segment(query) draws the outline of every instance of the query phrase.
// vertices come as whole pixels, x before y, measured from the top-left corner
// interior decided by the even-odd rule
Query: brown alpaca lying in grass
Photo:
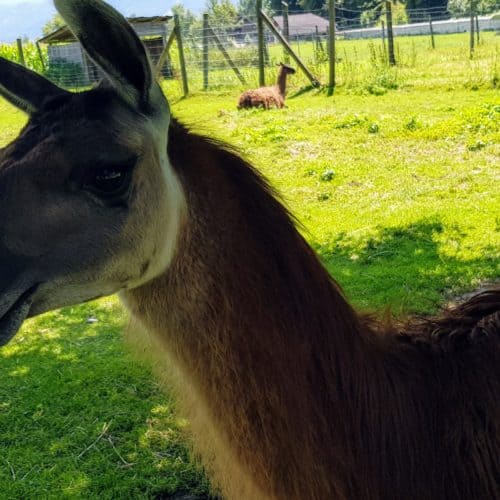
[[[276,85],[247,90],[240,95],[238,103],[238,109],[257,107],[262,107],[269,110],[271,106],[274,105],[278,108],[283,108],[284,104],[286,88],[286,79],[288,74],[295,74],[295,69],[280,62],[280,69],[279,71]]]

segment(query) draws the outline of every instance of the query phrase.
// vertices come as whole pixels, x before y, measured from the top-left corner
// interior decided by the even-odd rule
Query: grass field
[[[430,313],[451,297],[500,278],[500,93],[493,77],[498,73],[498,41],[492,36],[479,47],[483,55],[470,63],[463,51],[466,37],[439,37],[445,47],[432,57],[419,56],[415,65],[392,70],[368,65],[357,73],[357,85],[341,85],[334,97],[328,98],[323,91],[297,92],[284,110],[236,112],[237,91],[194,95],[180,100],[177,84],[166,83],[174,114],[199,131],[222,138],[240,148],[282,193],[285,201],[303,224],[303,232],[355,304],[365,310],[390,307],[395,314]],[[159,389],[148,367],[134,358],[120,337],[127,320],[115,297],[55,312],[28,321],[16,340],[0,352],[0,499],[49,498],[165,498],[184,491],[203,496],[209,492],[206,478],[190,457],[182,432],[189,424],[175,415],[175,401]],[[24,116],[0,99],[0,147],[14,138],[25,120]],[[396,78],[395,85],[379,85],[383,90],[374,92],[366,83],[376,71]]]

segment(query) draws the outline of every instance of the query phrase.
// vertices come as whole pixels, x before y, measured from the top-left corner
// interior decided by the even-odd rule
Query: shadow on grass
[[[480,258],[463,259],[449,255],[442,250],[443,243],[452,241],[459,247],[465,235],[457,228],[446,227],[439,221],[425,220],[403,227],[382,228],[375,237],[362,240],[346,234],[340,234],[327,245],[316,246],[317,251],[331,274],[339,281],[349,298],[363,309],[382,309],[388,306],[396,316],[411,313],[427,313],[435,311],[448,297],[477,287],[481,282],[498,280],[500,276],[498,250],[492,246],[483,250]]]
[[[312,85],[308,85],[303,87],[302,87],[287,96],[287,99],[292,99],[298,97],[299,97],[312,91],[317,91],[321,90],[321,87],[316,87]]]
[[[183,435],[184,422],[175,415],[175,404],[171,398],[160,391],[148,367],[140,363],[124,349],[121,334],[126,319],[116,299],[108,299],[47,314],[29,321],[13,343],[0,350],[0,441],[2,449],[0,460],[0,490],[4,498],[165,498],[188,490],[193,495],[208,498],[208,483],[202,472],[191,460]]]

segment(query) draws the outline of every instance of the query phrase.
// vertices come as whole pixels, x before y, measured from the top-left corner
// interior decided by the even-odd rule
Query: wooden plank
[[[219,38],[213,30],[207,23],[208,31],[210,35],[213,39],[217,47],[224,57],[231,68],[235,73],[239,79],[243,84],[246,84],[246,81],[243,76],[240,72],[238,68],[232,60]]]
[[[319,87],[320,85],[319,81],[315,78],[302,61],[298,56],[293,50],[289,44],[284,38],[281,33],[277,30],[273,23],[265,13],[261,9],[260,16],[265,23],[286,49],[296,63],[304,73],[314,87]]]
[[[161,74],[161,70],[169,57],[169,52],[172,45],[176,37],[176,32],[175,27],[171,32],[169,36],[165,46],[161,54],[156,66],[155,72],[157,79]]]

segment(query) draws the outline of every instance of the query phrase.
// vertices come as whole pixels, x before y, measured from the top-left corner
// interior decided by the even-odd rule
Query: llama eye
[[[84,188],[97,195],[108,198],[112,197],[113,198],[125,194],[130,184],[131,178],[131,169],[126,167],[120,167],[115,166],[96,169],[86,180],[84,184]]]

